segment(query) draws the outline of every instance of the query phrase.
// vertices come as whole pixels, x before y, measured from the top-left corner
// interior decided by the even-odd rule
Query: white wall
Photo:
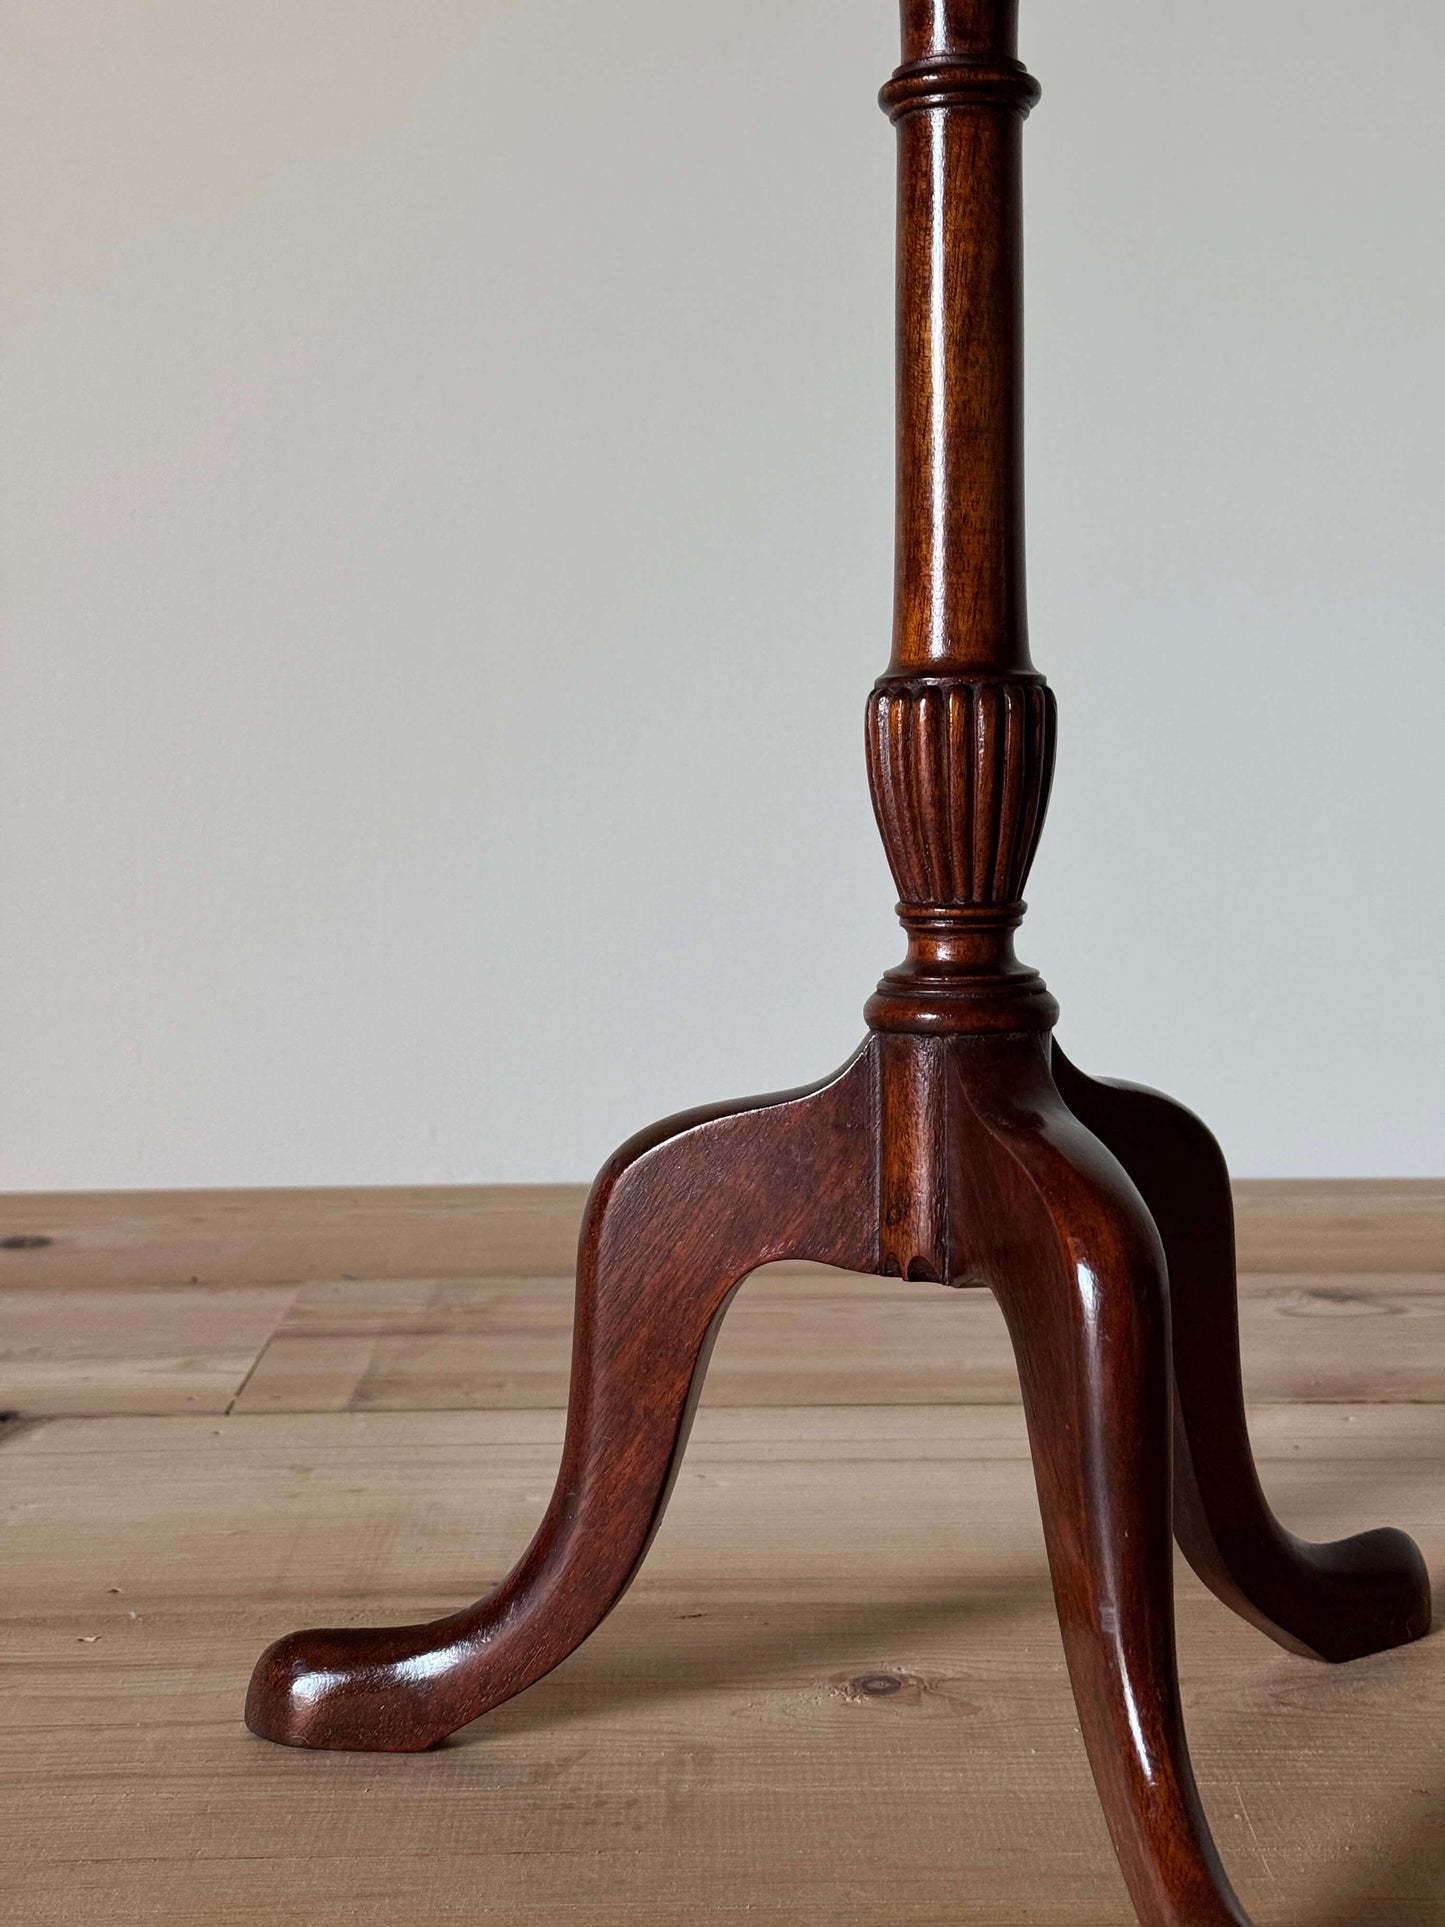
[[[889,651],[892,137],[872,97],[897,56],[891,0],[514,0],[4,0],[7,214],[0,1184],[40,1188],[582,1178],[629,1131],[676,1106],[815,1078],[852,1049],[866,992],[901,950],[863,778],[861,703]],[[1028,129],[1030,544],[1035,653],[1062,699],[1060,771],[1022,944],[1064,1002],[1063,1042],[1087,1068],[1164,1084],[1210,1116],[1240,1174],[1419,1174],[1439,1167],[1441,638],[1442,8],[1420,1],[1288,0],[1024,0],[1025,52],[1046,93]]]

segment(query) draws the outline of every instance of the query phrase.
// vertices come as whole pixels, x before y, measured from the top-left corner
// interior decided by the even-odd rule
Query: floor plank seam
[[[235,1408],[271,1346],[272,1339],[268,1339],[262,1346],[253,1360],[226,1406],[222,1416],[229,1417],[234,1413]]]

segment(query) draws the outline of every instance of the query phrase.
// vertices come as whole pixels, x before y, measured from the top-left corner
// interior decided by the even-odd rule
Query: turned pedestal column
[[[1230,1192],[1221,1154],[1204,1125],[1165,1096],[1080,1074],[1051,1041],[1058,1006],[1013,945],[1050,788],[1055,705],[1029,654],[1023,564],[1020,170],[1023,123],[1039,91],[1016,57],[1017,0],[903,0],[903,62],[881,94],[898,139],[897,564],[892,658],[865,709],[868,781],[897,888],[908,952],[867,1003],[868,1039],[841,1072],[810,1089],[683,1114],[640,1134],[618,1151],[593,1185],[580,1242],[571,1400],[563,1462],[543,1524],[513,1573],[486,1599],[425,1626],[294,1633],[261,1656],[247,1703],[247,1722],[263,1738],[312,1747],[421,1750],[520,1691],[571,1653],[623,1595],[662,1513],[717,1326],[736,1287],[757,1266],[786,1257],[996,1292],[1017,1354],[1059,1618],[1090,1760],[1129,1892],[1147,1927],[1247,1923],[1209,1839],[1185,1746],[1174,1651],[1170,1528],[1201,1576],[1231,1606],[1290,1649],[1338,1661],[1420,1637],[1430,1625],[1429,1587],[1416,1547],[1391,1529],[1315,1546],[1284,1531],[1267,1508],[1249,1451],[1240,1384]]]

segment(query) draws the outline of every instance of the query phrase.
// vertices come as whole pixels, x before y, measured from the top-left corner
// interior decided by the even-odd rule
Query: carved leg
[[[1247,1919],[1220,1864],[1198,1797],[1183,1730],[1173,1635],[1167,1284],[1159,1241],[1137,1194],[1114,1159],[1070,1114],[1050,1083],[1043,1039],[960,1040],[951,1054],[959,1084],[950,1120],[969,1258],[1002,1303],[1017,1354],[1059,1616],[1084,1739],[1126,1883],[1144,1927],[1247,1927]]]
[[[278,1640],[258,1661],[247,1700],[246,1723],[261,1737],[294,1745],[391,1751],[423,1750],[543,1676],[575,1649],[615,1605],[633,1576],[661,1517],[716,1328],[735,1285],[758,1265],[793,1256],[872,1269],[877,1250],[875,1060],[867,1048],[833,1079],[810,1091],[679,1116],[633,1139],[603,1168],[589,1200],[580,1247],[571,1398],[563,1459],[551,1505],[533,1542],[509,1577],[481,1602],[432,1623],[390,1629],[306,1631]]]
[[[1167,1257],[1173,1318],[1173,1363],[1176,1409],[1176,1534],[1193,1568],[1223,1601],[1289,1649],[1339,1662],[1421,1638],[1431,1627],[1430,1585],[1423,1559],[1411,1539],[1394,1528],[1377,1529],[1332,1543],[1311,1544],[1286,1531],[1276,1520],[1261,1489],[1248,1439],[1240,1369],[1232,1204],[1226,1163],[1208,1128],[1182,1105],[1139,1086],[1088,1079],[1054,1048],[1053,1067],[1058,1088],[1073,1114],[1108,1145],[1133,1179],[1158,1227]]]

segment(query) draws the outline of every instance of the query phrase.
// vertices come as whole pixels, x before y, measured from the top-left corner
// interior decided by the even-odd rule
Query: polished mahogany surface
[[[1017,0],[902,0],[903,62],[881,93],[898,143],[897,558],[892,659],[866,704],[867,771],[909,948],[867,1003],[868,1040],[845,1068],[815,1088],[679,1116],[623,1145],[593,1186],[579,1252],[572,1389],[563,1461],[547,1516],[514,1571],[491,1595],[441,1620],[407,1628],[299,1632],[277,1642],[258,1661],[246,1709],[254,1733],[293,1745],[402,1751],[426,1748],[538,1679],[575,1649],[619,1599],[645,1553],[674,1476],[713,1337],[734,1288],[756,1266],[785,1257],[996,1292],[1015,1346],[1064,1645],[1090,1761],[1129,1893],[1146,1927],[1248,1923],[1209,1837],[1187,1752],[1174,1652],[1171,1533],[1218,1596],[1288,1648],[1340,1661],[1420,1637],[1430,1626],[1429,1582],[1413,1542],[1389,1529],[1311,1546],[1271,1515],[1250,1456],[1240,1379],[1230,1192],[1221,1155],[1204,1125],[1167,1097],[1083,1076],[1051,1041],[1058,1006],[1012,942],[1049,795],[1056,725],[1054,701],[1030,659],[1023,573],[1021,131],[1039,90],[1017,59]]]

